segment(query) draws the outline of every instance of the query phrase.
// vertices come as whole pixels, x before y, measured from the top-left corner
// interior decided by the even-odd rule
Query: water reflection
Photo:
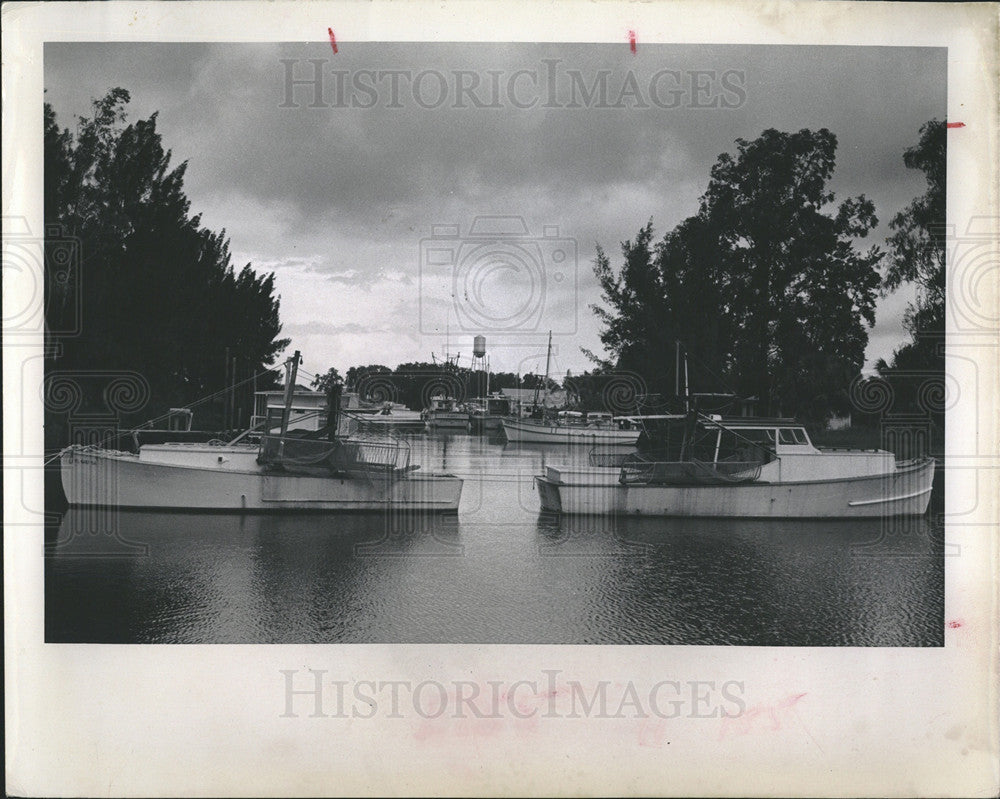
[[[590,569],[577,567],[576,574],[591,581],[583,590],[593,599],[588,610],[598,617],[629,618],[632,623],[612,633],[614,642],[702,643],[760,645],[869,645],[886,646],[943,645],[944,562],[942,539],[932,520],[918,517],[899,524],[892,520],[750,520],[538,517],[539,555],[595,564]]]
[[[591,643],[914,646],[943,644],[944,549],[939,516],[903,520],[795,521],[558,517],[541,516],[530,478],[552,460],[585,462],[587,454],[554,445],[505,446],[484,438],[454,435],[411,439],[414,462],[460,474],[466,481],[459,516],[407,514],[342,514],[266,515],[162,513],[72,509],[46,534],[46,641],[258,643],[282,642]]]
[[[365,602],[377,604],[385,598],[387,587],[398,583],[413,559],[452,559],[463,556],[456,516],[399,516],[376,514],[317,514],[289,515],[189,514],[123,511],[103,516],[103,532],[94,535],[93,511],[73,508],[64,515],[47,557],[46,604],[47,640],[249,642],[339,640],[342,635],[364,635]],[[118,546],[120,539],[142,543],[142,549],[125,551]]]

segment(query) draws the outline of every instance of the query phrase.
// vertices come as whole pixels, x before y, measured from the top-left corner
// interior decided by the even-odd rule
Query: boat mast
[[[544,382],[543,407],[548,396],[548,380],[550,365],[552,337],[552,331],[550,330],[549,334]]]
[[[286,363],[286,381],[284,401],[281,423],[281,431],[280,435],[282,439],[286,436],[290,417],[290,413],[294,392],[294,388],[297,377],[297,369],[301,358],[300,351],[296,350],[291,358]]]
[[[690,412],[690,398],[688,372],[688,357],[685,349],[684,360],[685,403],[685,411]]]
[[[679,398],[680,396],[680,352],[681,344],[680,340],[675,340],[675,396]]]
[[[679,339],[675,341],[675,396],[681,397],[680,387],[681,373],[681,342]],[[690,412],[690,399],[688,373],[688,360],[685,348],[683,363],[684,385],[684,401],[685,413]]]

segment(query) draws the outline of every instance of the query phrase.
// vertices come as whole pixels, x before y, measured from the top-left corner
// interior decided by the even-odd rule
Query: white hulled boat
[[[619,444],[623,445],[636,444],[642,429],[630,418],[615,419],[608,412],[596,412],[562,411],[555,415],[546,407],[549,390],[549,371],[552,348],[552,334],[550,330],[548,341],[545,375],[543,380],[544,396],[539,407],[537,388],[534,402],[535,412],[540,412],[543,418],[507,417],[501,420],[502,429],[509,443],[573,444],[582,445]]]
[[[602,417],[589,423],[586,420],[565,416],[557,419],[504,418],[501,422],[503,431],[510,443],[551,443],[584,445],[613,444],[636,444],[642,430],[630,420],[606,418]]]
[[[545,473],[535,477],[543,511],[578,514],[720,517],[815,518],[871,517],[924,514],[929,504],[935,466],[933,457],[898,461],[890,451],[877,450],[819,449],[813,446],[804,427],[790,420],[723,419],[688,415],[675,417],[685,430],[675,446],[659,454],[592,452],[590,466],[548,466]]]
[[[410,451],[406,442],[388,437],[330,435],[329,430],[288,432],[291,388],[275,435],[270,419],[258,444],[242,443],[251,430],[229,443],[171,443],[141,446],[137,454],[86,446],[70,446],[61,452],[61,480],[68,504],[187,510],[253,511],[320,510],[394,510],[457,511],[463,480],[451,474],[419,471],[419,467],[410,464]],[[296,352],[286,386],[294,386],[298,356]]]
[[[495,433],[500,432],[503,418],[511,413],[511,404],[510,399],[497,395],[470,400],[467,404],[469,426],[472,433]]]
[[[469,423],[468,411],[455,399],[451,397],[434,396],[430,400],[428,407],[423,411],[423,416],[429,429],[438,430],[464,431],[468,429]]]
[[[260,447],[244,445],[179,444],[143,445],[138,454],[78,446],[66,448],[61,455],[62,485],[69,504],[188,510],[406,510],[457,511],[463,480],[451,474],[418,471],[418,467],[408,465],[409,452],[402,444],[352,438],[337,443],[265,436]]]

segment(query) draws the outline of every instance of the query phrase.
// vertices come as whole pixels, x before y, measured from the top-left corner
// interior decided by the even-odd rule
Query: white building
[[[326,426],[327,408],[327,398],[325,393],[312,390],[297,384],[293,394],[288,430],[296,429],[314,431],[321,429]],[[284,389],[268,391],[255,392],[254,414],[251,420],[251,427],[264,422],[268,417],[279,418],[284,405]]]
[[[551,390],[546,394],[544,390],[526,389],[504,388],[499,391],[501,396],[509,398],[514,406],[524,412],[528,412],[536,403],[547,408],[562,408],[567,404],[568,396],[564,389]],[[521,414],[515,410],[516,416]]]

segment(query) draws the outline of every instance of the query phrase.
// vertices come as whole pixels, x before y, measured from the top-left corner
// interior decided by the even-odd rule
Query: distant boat
[[[356,417],[359,429],[363,431],[421,431],[425,429],[425,420],[420,412],[410,410],[397,403],[386,403],[382,409],[374,412],[359,413]]]
[[[496,395],[470,400],[466,405],[468,412],[468,419],[471,432],[476,433],[493,433],[501,431],[503,418],[511,413],[511,400],[506,397]]]
[[[541,383],[544,388],[544,394],[539,406],[538,395],[539,387],[535,389],[534,412],[541,414],[542,418],[507,417],[502,420],[502,429],[509,443],[542,443],[591,445],[612,443],[633,444],[637,442],[642,431],[631,419],[616,419],[608,412],[584,412],[568,410],[559,412],[553,417],[546,406],[549,392],[549,371],[552,348],[552,334],[550,330],[548,340],[545,375]]]
[[[925,514],[930,500],[935,465],[933,457],[898,461],[890,451],[876,450],[820,449],[813,446],[804,427],[792,421],[743,418],[726,420],[690,414],[674,417],[682,431],[665,453],[592,452],[590,466],[552,465],[535,478],[543,511],[572,514],[720,517],[812,518],[872,517]]]
[[[631,419],[615,419],[609,414],[601,414],[588,415],[587,419],[567,415],[553,419],[506,418],[502,419],[502,428],[508,441],[512,443],[547,443],[570,444],[635,444],[640,437],[641,429],[635,425]]]
[[[451,474],[421,471],[411,463],[408,443],[386,436],[340,436],[326,427],[318,431],[288,430],[298,353],[290,361],[285,405],[263,423],[265,430],[256,444],[249,443],[254,427],[230,442],[145,444],[135,454],[91,446],[69,446],[61,452],[61,477],[66,499],[73,506],[97,505],[153,509],[247,511],[358,510],[396,510],[457,511],[463,480]],[[332,415],[339,427],[344,418],[338,413]]]
[[[423,416],[429,429],[434,430],[460,430],[464,431],[468,429],[469,421],[468,413],[457,400],[451,397],[434,396],[430,400],[428,407],[423,412]]]

